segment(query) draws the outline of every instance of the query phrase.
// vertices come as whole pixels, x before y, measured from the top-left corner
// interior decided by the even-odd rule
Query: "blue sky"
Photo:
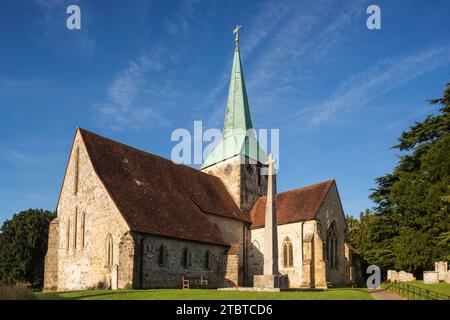
[[[144,150],[169,158],[174,143],[169,139],[173,130],[179,128],[193,129],[193,120],[202,120],[204,128],[221,128],[224,117],[228,83],[234,49],[233,26],[241,23],[240,43],[249,99],[255,126],[259,128],[278,128],[280,132],[280,168],[278,176],[278,192],[333,178],[336,179],[346,214],[355,215],[373,205],[368,198],[375,178],[389,172],[396,163],[398,152],[391,149],[401,132],[434,111],[424,101],[440,96],[450,75],[450,1],[254,1],[126,1],[4,0],[0,5],[0,222],[29,207],[54,210],[75,129],[79,126]],[[66,27],[66,8],[71,3],[81,7],[81,30],[69,31]],[[366,9],[372,3],[381,7],[381,30],[368,30]]]

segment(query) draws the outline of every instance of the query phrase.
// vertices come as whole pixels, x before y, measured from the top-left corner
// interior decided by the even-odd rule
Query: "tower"
[[[247,95],[239,49],[239,40],[238,33],[240,26],[237,26],[234,32],[236,34],[235,43],[236,42],[227,102],[227,108],[221,140],[215,148],[209,155],[201,166],[201,170],[205,172],[219,177],[223,182],[236,203],[244,212],[248,212],[252,207],[257,198],[265,194],[267,189],[267,176],[261,174],[261,169],[266,166],[267,157],[257,139],[253,124]]]

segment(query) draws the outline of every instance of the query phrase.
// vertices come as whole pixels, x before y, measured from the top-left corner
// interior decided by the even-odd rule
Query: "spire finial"
[[[240,25],[236,25],[235,29],[234,27],[233,33],[235,34],[235,40],[236,48],[238,48],[239,36],[239,30],[240,30],[242,26]]]

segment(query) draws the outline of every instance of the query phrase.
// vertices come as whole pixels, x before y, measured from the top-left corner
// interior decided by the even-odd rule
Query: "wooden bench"
[[[189,289],[192,287],[200,288],[205,287],[207,287],[209,282],[208,279],[204,279],[202,276],[199,278],[188,278],[184,276],[182,278],[182,289]]]

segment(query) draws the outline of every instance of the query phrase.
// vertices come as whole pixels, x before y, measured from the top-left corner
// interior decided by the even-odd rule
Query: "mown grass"
[[[211,289],[193,289],[189,290],[173,289],[141,290],[119,290],[115,291],[107,290],[86,291],[51,293],[37,293],[36,298],[44,300],[58,300],[62,299],[79,300],[372,300],[372,296],[363,289],[351,288],[334,288],[325,290],[303,291],[264,292],[226,291],[220,291]]]
[[[445,282],[441,282],[437,284],[426,284],[422,282],[424,281],[410,281],[412,282],[407,282],[414,286],[419,287],[439,293],[450,296],[450,284],[449,284]]]
[[[401,283],[404,285],[411,285],[415,287],[419,287],[426,290],[431,290],[429,291],[434,292],[450,296],[450,284],[449,284],[445,282],[440,282],[436,284],[426,284],[421,280],[418,280],[414,281],[410,281]],[[381,285],[383,289],[387,288],[390,284],[389,282],[386,282]]]

